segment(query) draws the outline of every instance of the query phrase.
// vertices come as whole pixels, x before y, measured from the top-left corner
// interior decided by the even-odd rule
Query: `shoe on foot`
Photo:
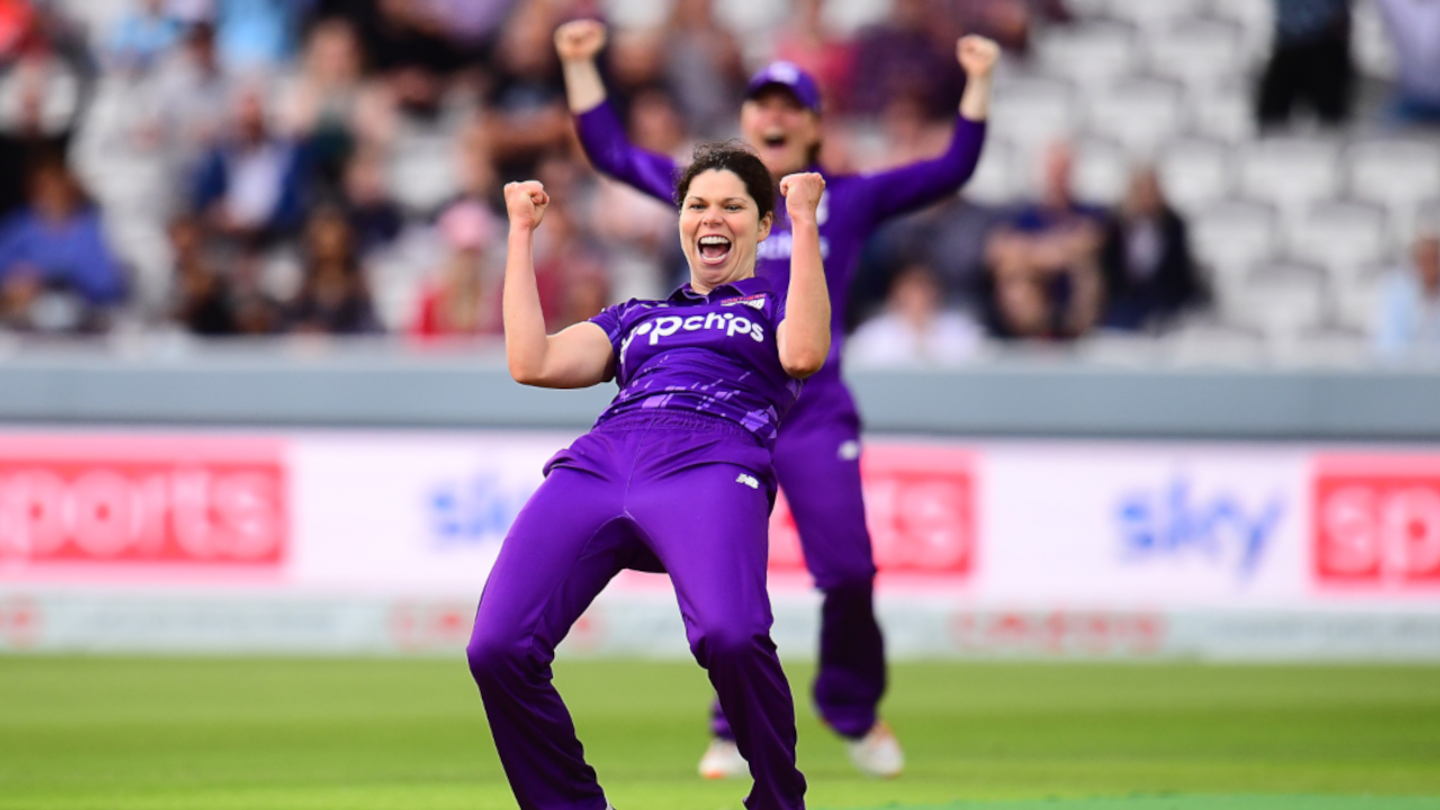
[[[877,721],[867,734],[860,739],[847,741],[847,748],[850,759],[857,769],[867,776],[882,778],[892,778],[901,774],[904,764],[904,756],[898,739],[885,721]]]
[[[707,779],[741,779],[751,776],[747,760],[740,754],[735,741],[716,737],[710,743],[699,764],[698,770],[700,775]]]

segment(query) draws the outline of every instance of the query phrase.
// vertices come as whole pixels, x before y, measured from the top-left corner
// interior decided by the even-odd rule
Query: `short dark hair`
[[[674,203],[679,207],[683,205],[692,181],[702,173],[712,170],[729,171],[741,179],[749,195],[757,205],[759,219],[763,220],[766,216],[774,213],[776,192],[774,182],[764,164],[751,148],[741,141],[733,139],[722,143],[706,143],[695,147],[691,164],[681,172],[676,183]]]

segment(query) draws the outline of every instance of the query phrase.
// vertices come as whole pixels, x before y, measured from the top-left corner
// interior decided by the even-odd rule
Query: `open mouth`
[[[706,264],[715,265],[723,263],[730,251],[732,246],[731,241],[722,236],[714,235],[700,237],[698,245],[700,257]]]
[[[770,148],[780,148],[786,146],[787,138],[783,133],[768,133],[763,137],[762,141],[765,147]]]

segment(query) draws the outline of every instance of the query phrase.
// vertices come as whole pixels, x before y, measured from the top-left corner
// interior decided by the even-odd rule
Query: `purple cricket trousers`
[[[504,769],[521,810],[605,810],[606,798],[584,756],[569,713],[550,679],[555,647],[607,583],[623,568],[668,572],[674,586],[692,652],[709,675],[739,748],[750,764],[754,787],[744,803],[751,810],[801,810],[806,784],[796,765],[797,734],[792,696],[769,632],[773,620],[766,588],[767,524],[773,481],[769,451],[738,423],[707,415],[658,411],[614,417],[551,460],[548,477],[514,522],[485,586],[467,653]]]
[[[883,636],[874,613],[873,596],[876,571],[865,515],[860,474],[860,421],[849,392],[838,378],[830,385],[825,370],[813,377],[780,429],[774,455],[776,470],[796,522],[807,566],[823,596],[820,643],[813,697],[817,713],[837,734],[854,740],[866,734],[877,721],[877,708],[887,686]],[[717,701],[712,712],[712,733],[727,739],[734,736],[722,704]]]

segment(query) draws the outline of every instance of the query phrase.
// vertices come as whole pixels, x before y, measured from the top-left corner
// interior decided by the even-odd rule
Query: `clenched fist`
[[[957,41],[957,60],[968,77],[975,78],[990,77],[999,58],[1000,49],[997,43],[987,38],[976,35],[967,35]]]
[[[550,202],[550,198],[539,181],[510,182],[504,186],[504,197],[512,230],[532,230],[538,227]]]
[[[811,172],[787,175],[780,182],[779,188],[786,201],[786,210],[793,222],[815,222],[818,206],[825,187],[825,181],[820,174]]]
[[[564,62],[593,61],[606,44],[607,30],[605,25],[595,20],[581,19],[566,23],[557,28],[554,37],[556,49],[560,59]]]

